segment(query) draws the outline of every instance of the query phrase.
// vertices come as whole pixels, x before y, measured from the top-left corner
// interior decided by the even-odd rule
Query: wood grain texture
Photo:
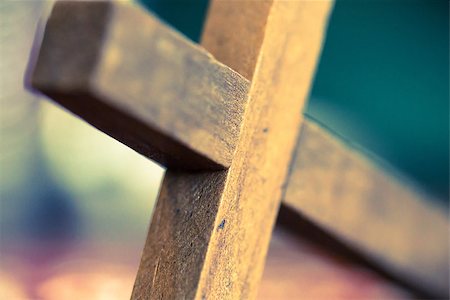
[[[202,48],[192,43],[145,11],[128,3],[103,1],[99,2],[61,1],[56,3],[49,18],[32,79],[33,86],[101,130],[146,156],[170,168],[198,170],[217,170],[229,167],[235,150],[248,90],[249,82],[239,74],[217,61]]]
[[[300,10],[315,11],[321,4],[281,4],[270,1],[213,1],[203,36],[203,44],[218,58],[254,81],[249,96],[253,104],[249,106],[237,160],[230,172],[191,173],[169,170],[163,185],[135,289],[135,297],[162,296],[173,288],[173,295],[193,298],[200,295],[241,296],[253,295],[261,267],[277,201],[280,183],[296,130],[292,124],[300,122],[299,118],[290,116],[283,105],[290,105],[294,112],[302,110],[291,101],[303,98],[307,89],[322,26],[309,38],[308,28],[287,30],[281,26],[299,26],[293,20],[297,17],[308,26],[316,26]],[[237,144],[249,83],[245,78],[218,62],[203,49],[189,42],[138,8],[115,2],[66,2],[57,3],[48,24],[33,78],[33,85],[92,124],[141,153],[174,169],[220,169],[229,166]],[[308,218],[353,248],[368,256],[388,271],[432,293],[448,296],[448,220],[442,211],[425,201],[427,195],[370,163],[354,150],[341,143],[314,122],[307,121],[298,141],[283,202],[285,206]],[[300,38],[316,47],[307,51],[297,44]],[[288,10],[288,5],[294,8],[283,21],[278,11]],[[292,68],[306,62],[304,74]],[[262,247],[260,253],[249,252],[251,247]],[[325,8],[315,22],[323,22]],[[255,271],[245,271],[250,264],[256,266]],[[170,266],[167,272],[159,270],[160,266]],[[215,281],[216,274],[227,282]],[[219,234],[226,229],[227,237]],[[275,145],[287,145],[284,150]],[[297,5],[303,6],[296,13]]]
[[[208,17],[202,35],[202,45],[212,53],[220,61],[238,72],[248,79],[252,80],[267,27],[268,15],[272,6],[272,0],[266,0],[250,1],[246,0],[237,2],[229,3],[231,1],[210,1],[210,6],[208,12]],[[223,30],[224,24],[233,30]]]
[[[240,137],[235,156],[229,170],[216,172],[189,173],[168,170],[164,180],[147,238],[133,292],[132,299],[252,299],[256,297],[258,285],[263,271],[265,258],[285,179],[301,120],[302,107],[309,89],[317,58],[320,51],[324,29],[331,4],[329,1],[213,1],[206,24],[204,41],[209,41],[209,35],[226,32],[217,44],[204,42],[216,57],[228,57],[230,65],[252,78],[252,82]],[[247,42],[240,48],[234,45],[235,35]],[[244,65],[240,66],[242,56],[249,55]],[[254,11],[247,19],[240,15]],[[265,24],[255,31],[253,24]]]
[[[412,285],[439,297],[448,297],[449,267],[449,223],[444,208],[435,207],[432,199],[413,185],[382,166],[374,164],[375,160],[370,161],[360,153],[362,152],[341,141],[314,122],[306,119],[303,124],[288,179],[283,204],[332,234],[354,249],[366,255],[382,268]]]

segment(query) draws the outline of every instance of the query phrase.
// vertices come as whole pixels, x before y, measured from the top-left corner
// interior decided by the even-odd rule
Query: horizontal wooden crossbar
[[[236,145],[249,86],[249,82],[236,72],[217,61],[201,47],[191,42],[138,7],[107,1],[94,2],[62,1],[55,4],[46,27],[38,58],[31,80],[33,87],[39,90],[101,130],[146,156],[170,168],[185,169],[217,170],[229,167]]]
[[[306,119],[303,124],[287,181],[283,199],[283,205],[319,226],[352,248],[370,258],[387,271],[423,290],[445,297],[448,293],[449,271],[449,225],[445,209],[436,205],[437,201],[410,182],[399,175],[391,168],[329,131],[314,120]]]

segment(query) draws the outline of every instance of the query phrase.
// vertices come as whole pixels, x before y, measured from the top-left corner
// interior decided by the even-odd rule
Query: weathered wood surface
[[[282,189],[300,124],[302,107],[309,89],[317,58],[320,51],[324,29],[331,3],[326,1],[213,1],[207,18],[203,45],[219,59],[229,57],[227,64],[252,80],[241,133],[235,156],[229,170],[217,172],[190,173],[167,170],[150,228],[133,292],[133,299],[178,299],[182,298],[211,299],[251,299],[256,297],[257,289],[262,273],[269,240],[281,197]],[[234,44],[236,37],[242,40],[239,47]],[[213,38],[218,33],[222,38]]]
[[[216,61],[201,48],[192,44],[139,9],[119,3],[95,2],[63,2],[57,4],[50,19],[33,78],[34,85],[91,123],[138,151],[171,167],[196,169],[224,167],[230,163],[237,139],[249,84],[247,80]],[[448,293],[448,221],[442,212],[421,200],[427,197],[372,165],[351,149],[338,142],[312,121],[307,121],[298,141],[284,199],[284,205],[309,219],[354,248],[373,259],[387,270],[410,282],[441,293]],[[230,219],[222,218],[217,228],[236,226],[230,232],[239,231],[240,225],[230,225],[230,220],[242,219],[244,237],[252,233],[244,226],[259,226],[261,220],[249,221],[245,213],[258,214],[257,209],[234,203],[230,197],[240,200],[253,183],[265,182],[266,171],[278,168],[264,159],[281,149],[273,149],[253,156],[267,162],[267,166],[258,167],[261,174],[248,179],[247,187],[240,187],[247,171],[258,168],[248,163],[243,145],[240,151],[241,161],[229,172],[193,174],[171,171],[167,174],[155,214],[153,240],[149,238],[135,292],[152,290],[156,294],[169,290],[184,280],[180,293],[185,293],[188,286],[197,296],[196,284],[206,282],[199,279],[203,267],[211,269],[216,267],[206,255],[218,216],[230,212],[235,204],[240,211],[232,213]],[[254,82],[250,96],[259,101],[272,101],[263,89],[271,86],[273,79],[279,86],[269,92],[281,93],[280,72],[267,55],[260,58],[261,51],[273,51],[266,29],[278,26],[279,20],[268,23],[267,19],[274,5],[271,1],[232,3],[214,1],[203,37],[203,44],[221,60],[251,79],[258,68],[262,68],[258,82]],[[182,261],[183,266],[174,266],[169,273],[158,272],[160,260],[155,270],[161,280],[144,288],[148,268],[165,252]],[[267,119],[261,133],[247,133],[245,142],[253,151],[264,145],[277,148],[268,139],[284,141],[284,137],[275,137],[269,133],[274,126],[281,132],[280,126]],[[191,281],[176,277],[188,266],[199,265]],[[247,130],[260,127],[254,123],[263,105],[254,104],[255,116],[248,116]],[[195,255],[190,252],[199,245],[190,241],[200,239],[203,244]],[[142,24],[148,25],[136,34],[127,34]],[[279,52],[273,56],[281,60],[292,59],[295,54],[286,58]],[[216,246],[229,240],[217,234]],[[308,88],[303,85],[298,87],[300,97]],[[229,29],[222,29],[229,19],[234,23]],[[163,242],[167,242],[175,249],[164,250]],[[266,118],[273,112],[263,111],[259,117]],[[265,192],[277,193],[276,187],[268,187]],[[235,246],[233,255],[244,254]],[[267,238],[271,222],[262,235]],[[254,289],[257,279],[251,278]],[[251,258],[260,263],[261,257]],[[292,90],[293,99],[299,99]],[[230,186],[224,189],[228,179]],[[276,42],[286,37],[277,37]],[[199,226],[194,231],[190,226]]]
[[[319,226],[351,247],[363,253],[383,268],[410,284],[434,294],[448,297],[449,277],[449,225],[445,209],[439,209],[428,196],[406,181],[395,175],[392,170],[387,170],[362,156],[362,152],[341,141],[312,121],[305,119],[302,127],[283,198],[283,204]]]
[[[223,169],[229,167],[236,146],[249,85],[248,80],[216,60],[202,48],[194,44],[138,7],[121,2],[100,2],[60,1],[55,4],[47,24],[38,59],[31,79],[33,86],[98,128],[144,155],[155,160],[168,167],[186,169]]]

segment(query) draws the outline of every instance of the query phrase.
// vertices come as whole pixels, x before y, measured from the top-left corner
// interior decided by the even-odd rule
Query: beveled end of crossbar
[[[43,91],[58,90],[66,92],[81,93],[89,89],[96,69],[107,32],[108,23],[113,9],[113,3],[106,1],[99,1],[82,4],[70,1],[59,1],[54,4],[51,14],[47,22],[43,39],[35,66],[30,78],[31,85],[37,89]]]
[[[129,3],[102,1],[57,1],[54,6],[45,28],[41,45],[30,75],[31,86],[79,116],[97,128],[142,154],[169,168],[193,170],[219,170],[228,168],[231,163],[240,131],[242,116],[250,83],[236,72],[218,62],[202,48],[194,44],[142,9]]]

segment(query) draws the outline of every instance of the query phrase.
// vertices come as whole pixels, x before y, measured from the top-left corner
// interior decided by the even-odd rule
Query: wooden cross
[[[255,298],[272,230],[280,203],[290,217],[307,219],[394,276],[427,292],[442,295],[448,293],[447,241],[448,221],[444,213],[426,200],[429,196],[365,158],[360,151],[341,141],[313,120],[303,119],[302,108],[308,94],[332,1],[230,1],[212,0],[202,39],[202,47],[194,44],[142,9],[126,3],[62,1],[54,4],[30,78],[33,87],[50,97],[102,131],[168,168],[157,201],[132,295],[133,299],[163,298],[230,299]]]

